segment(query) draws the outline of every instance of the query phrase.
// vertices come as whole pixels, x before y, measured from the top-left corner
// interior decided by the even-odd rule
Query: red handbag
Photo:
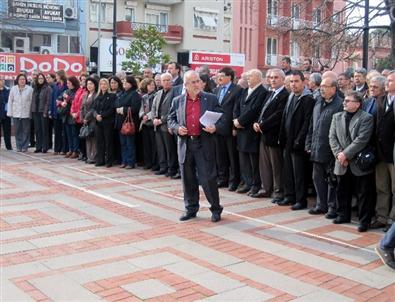
[[[135,126],[133,121],[132,116],[131,108],[129,106],[127,115],[123,123],[120,131],[122,135],[130,136],[135,134]]]

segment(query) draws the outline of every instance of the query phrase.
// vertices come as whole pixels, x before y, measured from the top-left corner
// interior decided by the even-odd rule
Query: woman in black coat
[[[137,132],[139,128],[139,112],[141,105],[141,98],[137,91],[137,82],[133,76],[127,76],[124,85],[124,91],[122,95],[117,99],[115,104],[116,110],[115,124],[115,128],[118,129],[121,146],[122,163],[120,167],[130,169],[134,168],[136,163],[136,153],[135,134],[131,135],[124,135],[120,132],[122,125],[124,121],[127,116],[129,108],[131,110],[132,118]]]
[[[109,82],[106,78],[101,78],[99,84],[99,89],[100,91],[94,102],[93,109],[93,115],[96,120],[95,132],[96,138],[96,150],[97,148],[96,162],[95,166],[101,166],[106,165],[106,167],[111,167],[113,162],[113,128],[115,112],[114,106],[116,97],[116,95],[109,92]]]
[[[34,125],[35,134],[36,138],[36,148],[35,153],[41,152],[46,153],[49,148],[48,121],[48,116],[49,108],[52,96],[52,89],[48,84],[46,78],[43,73],[39,73],[35,81],[32,99],[31,109]]]

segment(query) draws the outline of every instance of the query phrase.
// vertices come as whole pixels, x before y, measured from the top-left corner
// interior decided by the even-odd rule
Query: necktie
[[[387,103],[386,110],[387,112],[390,108],[392,103],[394,102],[395,96],[389,96],[389,94],[387,98]]]
[[[223,86],[221,89],[219,99],[219,104],[222,104],[222,102],[226,92],[226,86]]]

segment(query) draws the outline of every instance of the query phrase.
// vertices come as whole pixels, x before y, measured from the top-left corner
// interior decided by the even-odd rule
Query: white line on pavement
[[[55,182],[59,183],[66,186],[79,190],[84,192],[110,201],[127,207],[132,208],[138,207],[141,205],[135,205],[124,202],[110,196],[109,196],[99,193],[93,191],[82,187],[71,184],[61,180],[55,180]]]
[[[342,241],[327,237],[299,230],[282,225],[259,219],[251,217],[229,211],[225,210],[223,212],[230,215],[252,221],[271,226],[281,229],[289,231],[293,233],[300,234],[313,238],[320,239],[332,243],[344,246],[350,248],[358,250],[362,250],[370,253],[375,254],[374,250],[369,249],[350,244]],[[142,186],[136,185],[131,184],[126,182],[109,177],[86,171],[75,167],[71,167],[67,165],[58,165],[59,166],[74,170],[97,177],[109,180],[115,182],[124,184],[131,187],[136,188],[160,195],[177,199],[182,200],[184,198],[179,197],[159,191],[147,188]],[[51,163],[55,162],[41,158],[24,153],[22,155],[26,156],[46,162]],[[102,197],[107,199],[112,197]],[[203,207],[208,207],[208,205],[203,205]],[[87,190],[83,188],[79,188],[82,190]],[[98,194],[100,193],[96,193],[92,191],[93,193]],[[123,202],[121,201],[118,200],[118,202]]]

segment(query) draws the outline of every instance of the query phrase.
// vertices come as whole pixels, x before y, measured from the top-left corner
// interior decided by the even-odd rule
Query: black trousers
[[[375,181],[374,173],[362,176],[354,176],[349,167],[343,176],[338,176],[338,183],[336,192],[337,198],[337,214],[346,220],[351,220],[352,197],[354,192],[356,194],[358,203],[358,215],[360,224],[367,225],[370,223],[375,210],[374,189],[372,185]]]
[[[36,150],[39,150],[46,151],[49,149],[48,132],[48,117],[44,117],[42,112],[33,112],[32,114],[34,125],[34,129],[36,140]]]
[[[244,182],[247,187],[254,191],[258,192],[261,187],[261,182],[259,170],[259,153],[253,153],[239,152],[240,166],[240,172]]]
[[[220,206],[219,195],[217,184],[217,176],[215,162],[215,156],[211,155],[208,156],[204,151],[200,139],[187,139],[187,146],[186,155],[184,163],[180,165],[184,195],[184,201],[187,214],[188,213],[196,213],[199,209],[199,182],[202,187],[206,197],[211,206],[209,210],[213,213],[221,213],[223,208]]]
[[[155,137],[154,127],[150,126],[143,125],[142,128],[143,150],[144,167],[149,167],[156,166],[157,164],[157,155]]]
[[[35,134],[34,123],[34,119],[31,119],[30,122],[30,146],[35,146],[36,141]]]
[[[3,137],[5,146],[7,150],[12,150],[11,139],[11,118],[6,116],[6,117],[0,119],[0,142],[1,140],[1,132],[3,132]]]
[[[48,118],[48,148],[51,149],[53,148],[53,134],[54,122],[52,118]]]
[[[309,161],[307,156],[305,153],[301,153],[291,152],[291,150],[285,149],[284,152],[283,176],[284,178],[284,194],[286,198],[292,201],[298,202],[303,205],[307,205],[307,183],[308,183],[306,175],[307,166]]]
[[[96,164],[113,164],[113,139],[114,133],[112,124],[104,124],[101,122],[97,122],[95,127],[96,143],[97,152],[96,159]]]
[[[237,142],[236,137],[231,135],[227,136],[218,135],[217,133],[216,138],[216,156],[218,176],[218,181],[227,183],[233,186],[238,186],[240,182],[240,174],[239,155],[237,149]]]
[[[164,135],[163,135],[161,130],[160,129],[156,129],[155,133],[156,149],[157,147],[158,161],[159,167],[161,171],[167,171],[168,169],[167,155],[166,151]]]
[[[178,171],[178,165],[177,146],[173,135],[166,131],[159,129],[156,131],[159,132],[160,138],[159,137],[159,141],[164,147],[164,151],[163,149],[161,150],[162,154],[161,156],[166,155],[166,162],[167,172],[172,175],[176,174]],[[158,154],[159,152],[159,146],[158,148]],[[162,166],[160,168],[162,171]],[[162,159],[160,161],[164,159],[162,157]]]

